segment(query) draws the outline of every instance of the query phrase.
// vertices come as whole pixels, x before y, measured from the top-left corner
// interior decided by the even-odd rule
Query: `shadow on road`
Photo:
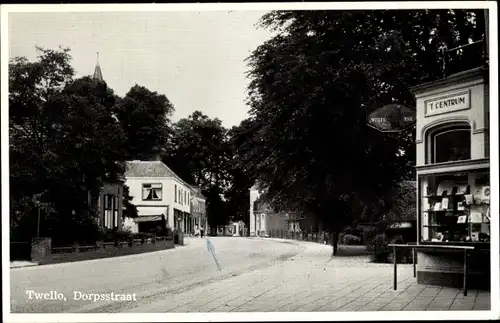
[[[343,257],[364,256],[368,256],[371,254],[367,251],[365,246],[359,246],[343,245],[339,245],[337,252],[337,255],[334,257]]]

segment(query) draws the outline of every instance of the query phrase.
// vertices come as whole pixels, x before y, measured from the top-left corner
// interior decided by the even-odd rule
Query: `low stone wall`
[[[157,238],[154,240],[150,239],[144,240],[140,239],[136,239],[132,241],[122,242],[99,242],[95,245],[90,245],[86,246],[76,245],[65,247],[52,248],[50,253],[44,255],[36,260],[40,265],[57,263],[81,261],[94,259],[98,259],[136,254],[170,249],[174,248],[174,243],[173,239]]]
[[[44,258],[50,255],[51,253],[52,239],[50,238],[45,237],[41,237],[39,238],[34,238],[32,239],[31,248],[31,261],[35,262],[39,262]]]

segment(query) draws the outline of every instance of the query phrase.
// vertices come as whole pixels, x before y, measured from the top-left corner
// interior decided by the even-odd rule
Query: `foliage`
[[[394,190],[394,194],[391,200],[392,204],[390,208],[390,213],[392,220],[410,220],[415,218],[416,212],[416,197],[417,195],[416,182],[412,181],[404,181],[397,186]]]
[[[248,102],[251,116],[247,122],[252,124],[248,140],[250,149],[242,153],[239,167],[249,169],[268,190],[269,201],[278,209],[299,209],[311,212],[331,231],[338,231],[365,213],[381,216],[387,212],[387,206],[379,203],[378,210],[370,205],[388,196],[402,179],[414,177],[413,170],[415,157],[414,130],[394,136],[382,135],[366,126],[366,114],[387,103],[397,102],[414,107],[414,100],[407,87],[442,77],[442,48],[449,48],[481,38],[482,13],[473,19],[475,12],[460,10],[407,11],[401,10],[379,10],[375,11],[275,11],[265,15],[261,21],[261,26],[274,30],[276,35],[254,50],[248,61],[250,79]],[[469,55],[455,56],[448,63],[478,63],[476,52]]]
[[[367,227],[363,232],[363,242],[368,246],[376,236],[379,231],[378,230],[376,227]]]
[[[71,243],[76,240],[88,239],[92,240],[97,233],[96,210],[89,203],[89,192],[95,195],[101,190],[103,180],[115,180],[123,173],[125,154],[125,137],[118,122],[113,117],[113,109],[115,102],[113,91],[103,82],[97,82],[88,77],[73,79],[73,70],[70,64],[71,57],[68,49],[63,48],[52,50],[37,48],[40,57],[32,63],[25,58],[13,58],[9,65],[9,91],[10,187],[12,212],[15,216],[11,224],[12,233],[27,238],[36,234],[38,207],[42,205],[40,225],[40,235],[45,236],[52,236],[55,244]]]
[[[131,203],[131,202],[133,198],[134,197],[130,196],[129,188],[126,184],[123,187],[123,206],[124,208],[122,213],[122,217],[125,218],[136,218],[138,215],[138,211],[136,206]]]
[[[364,236],[363,235],[363,228],[361,227],[353,226],[349,226],[345,228],[343,232],[346,234],[354,235],[360,237]]]
[[[180,120],[172,126],[172,134],[166,147],[163,161],[178,175],[186,181],[200,187],[206,199],[208,220],[211,225],[224,225],[228,220],[225,203],[223,197],[230,184],[230,176],[228,171],[231,158],[231,151],[227,139],[227,131],[222,125],[221,121],[216,118],[212,119],[198,110],[188,117]]]
[[[124,98],[118,98],[118,101],[113,110],[121,125],[127,139],[126,143],[128,160],[149,160],[153,158],[157,155],[161,155],[170,134],[170,122],[169,118],[174,111],[174,107],[165,95],[159,94],[144,87],[136,84],[129,91]]]
[[[231,185],[225,193],[228,208],[227,212],[234,216],[235,221],[241,220],[249,224],[249,213],[248,202],[250,198],[250,189],[255,183],[256,177],[255,172],[251,167],[256,163],[247,163],[242,158],[258,158],[258,156],[248,156],[248,153],[252,151],[254,144],[252,141],[254,139],[253,132],[253,123],[251,119],[246,119],[241,122],[239,126],[235,126],[228,132],[230,149],[232,153],[232,161],[228,164],[228,169]]]
[[[343,234],[341,242],[345,245],[360,245],[361,243],[361,238],[358,236],[350,234]]]
[[[378,234],[367,243],[367,251],[371,252],[372,261],[379,263],[383,263],[388,262],[388,258],[391,253],[388,243],[387,237],[383,234]]]

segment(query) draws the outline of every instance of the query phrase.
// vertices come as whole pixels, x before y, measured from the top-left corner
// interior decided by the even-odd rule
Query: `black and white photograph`
[[[498,170],[498,86],[497,3],[489,1],[457,2],[288,3],[108,4],[1,5],[2,275],[3,322],[220,321],[490,319],[500,318]]]

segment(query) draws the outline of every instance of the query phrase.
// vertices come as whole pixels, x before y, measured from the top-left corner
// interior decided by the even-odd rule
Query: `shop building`
[[[439,80],[410,88],[416,99],[416,142],[417,158],[416,162],[417,180],[417,211],[418,245],[446,245],[450,248],[431,249],[423,248],[417,250],[417,283],[461,287],[463,283],[464,264],[468,263],[468,286],[489,287],[490,267],[490,204],[489,97],[488,69],[481,67],[452,75]],[[464,254],[461,250],[452,246],[475,246],[472,251]]]
[[[126,162],[125,183],[129,188],[129,193],[132,198],[131,203],[137,207],[138,216],[132,219],[126,218],[124,225],[132,230],[132,232],[150,232],[154,230],[158,227],[163,228],[167,227],[187,233],[191,233],[194,226],[191,215],[191,198],[192,188],[169,168],[169,167],[159,160],[157,155],[156,160],[148,161],[135,160]]]

